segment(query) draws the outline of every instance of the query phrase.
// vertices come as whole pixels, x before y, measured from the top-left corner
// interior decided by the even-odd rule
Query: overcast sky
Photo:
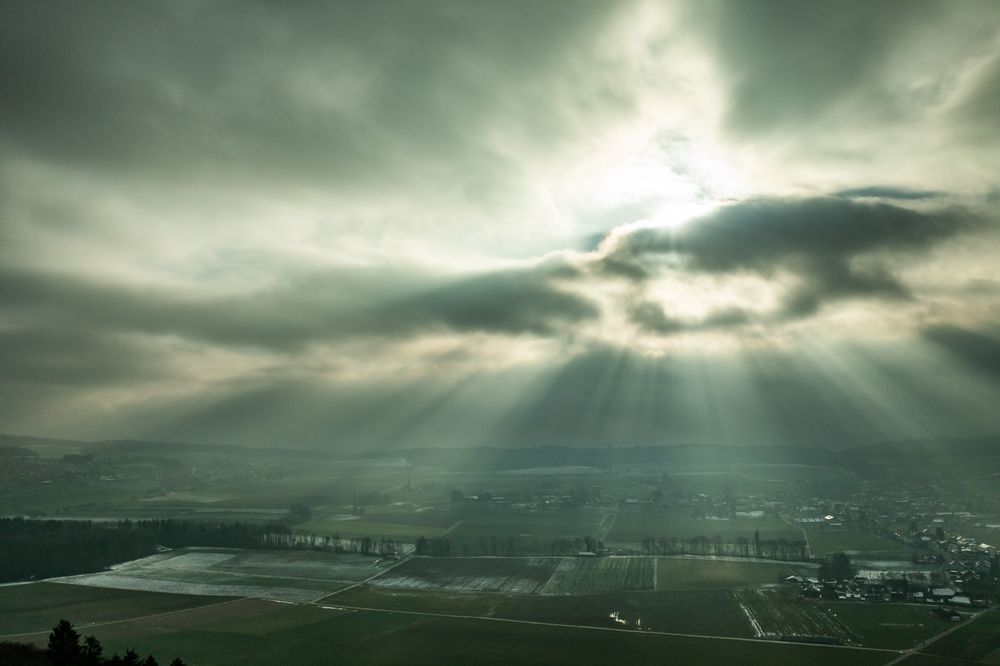
[[[44,2],[6,1],[0,9],[0,432],[79,438],[137,438],[330,449],[335,452],[425,446],[572,444],[590,446],[703,442],[845,446],[887,439],[1000,432],[1000,11],[998,2],[848,1],[536,2]]]

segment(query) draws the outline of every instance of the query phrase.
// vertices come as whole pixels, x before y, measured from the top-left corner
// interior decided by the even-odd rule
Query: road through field
[[[977,612],[966,622],[958,623],[948,629],[925,640],[910,649],[904,650],[900,656],[884,665],[885,666],[891,666],[902,662],[914,655],[919,653],[925,647],[949,635],[959,629],[967,626],[973,622],[990,609],[984,609]]]
[[[325,604],[313,601],[313,605],[319,605],[324,608],[421,616],[454,619],[476,620],[569,629],[624,633],[635,635],[646,635],[757,643],[772,643],[784,645],[804,645],[812,647],[873,652],[898,655],[900,651],[896,650],[845,645],[835,645],[751,638],[659,631],[644,631],[606,627],[505,618],[490,616],[438,613],[427,611],[411,611],[336,604]]]

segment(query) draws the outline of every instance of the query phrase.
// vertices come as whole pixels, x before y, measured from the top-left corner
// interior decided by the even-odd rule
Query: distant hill
[[[854,469],[873,463],[914,462],[958,456],[966,457],[1000,455],[1000,434],[980,437],[941,437],[880,442],[844,450],[786,446],[739,446],[696,443],[666,446],[624,446],[597,448],[579,448],[564,446],[539,446],[527,448],[482,447],[393,449],[333,455],[342,460],[405,458],[410,464],[463,469],[512,469],[542,467],[571,466],[608,468],[617,465],[664,463],[696,465],[700,464],[763,463],[835,466]],[[306,459],[329,458],[332,452],[315,449],[245,447],[226,445],[136,440],[110,440],[93,442],[0,434],[0,447],[10,450],[76,447],[82,452],[98,456],[127,455],[148,457],[175,458],[196,455],[214,455],[256,458],[289,458]]]
[[[931,458],[952,457],[957,455],[968,456],[1000,455],[1000,434],[973,437],[939,437],[886,441],[857,447],[851,450],[852,454],[870,458],[898,457],[909,458],[916,457],[926,459]]]

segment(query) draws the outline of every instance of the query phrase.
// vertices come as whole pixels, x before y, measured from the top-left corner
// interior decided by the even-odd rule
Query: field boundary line
[[[900,656],[885,664],[884,666],[891,666],[907,659],[912,656],[919,654],[927,654],[921,652],[922,649],[932,644],[958,630],[971,624],[991,610],[988,608],[975,613],[969,621],[957,624],[940,633],[933,636],[923,641],[915,646],[904,651]],[[942,655],[927,655],[936,657]]]
[[[794,645],[887,653],[898,655],[900,650],[846,645],[835,645],[741,637],[723,636],[674,632],[640,630],[549,622],[490,616],[453,614],[368,607],[332,603],[332,607],[346,610],[365,611],[457,619],[503,622],[508,623],[585,630],[613,632],[635,635],[647,635],[760,643],[769,643],[781,645]]]
[[[787,524],[800,532],[806,545],[806,555],[811,558],[813,554],[812,553],[808,537],[804,528],[792,522],[782,514],[779,511],[778,516]]]
[[[347,591],[361,586],[376,578],[385,574],[406,562],[409,558],[405,558],[398,561],[390,567],[380,570],[371,576],[338,590],[328,593],[309,603],[317,603],[320,601]]]
[[[265,601],[267,600],[245,597],[240,597],[233,599],[187,608],[133,617],[74,625],[77,630],[91,629],[90,628],[150,619],[221,606],[249,600]],[[24,632],[11,634],[0,635],[0,639],[4,639],[50,633],[53,629],[49,628],[44,630]]]
[[[453,531],[462,524],[468,522],[467,520],[461,519],[452,524],[449,528],[442,533],[441,538],[445,538]]]

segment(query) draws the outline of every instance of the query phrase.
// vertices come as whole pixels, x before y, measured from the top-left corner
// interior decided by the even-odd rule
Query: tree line
[[[699,536],[687,538],[677,537],[647,537],[642,540],[642,551],[648,555],[718,555],[753,558],[760,558],[790,561],[806,561],[808,557],[807,543],[803,541],[789,541],[783,538],[775,539],[760,539],[759,533],[755,533],[754,538],[740,537],[733,539],[725,539],[718,535],[711,537]]]
[[[1,518],[0,526],[0,583],[97,572],[115,564],[148,556],[157,552],[158,548],[207,547],[250,549],[316,549],[372,555],[400,554],[402,545],[397,541],[367,537],[348,539],[294,533],[290,527],[281,524],[211,523],[170,519],[128,520],[113,522],[38,520],[18,518]]]
[[[564,556],[574,555],[582,551],[598,552],[604,549],[603,542],[591,535],[572,538],[530,539],[508,535],[492,535],[469,539],[452,539],[444,537],[428,538],[417,538],[415,554],[431,556],[512,556],[535,555]],[[739,537],[734,539],[724,539],[720,536],[708,537],[646,537],[641,542],[641,551],[632,551],[648,555],[719,555],[792,561],[808,561],[808,553],[805,541],[788,541],[784,539],[764,540],[756,533],[754,538]]]

